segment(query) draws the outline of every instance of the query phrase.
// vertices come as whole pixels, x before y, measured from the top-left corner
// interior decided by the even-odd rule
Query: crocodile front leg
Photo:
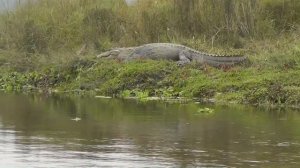
[[[191,62],[191,60],[189,58],[189,53],[186,51],[180,51],[179,54],[179,61],[175,62],[178,64],[176,65],[182,66],[186,64]]]

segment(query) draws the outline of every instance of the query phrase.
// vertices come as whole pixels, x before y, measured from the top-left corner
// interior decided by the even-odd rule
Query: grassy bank
[[[143,61],[127,63],[126,64],[113,61],[98,61],[100,62],[78,60],[71,63],[67,66],[53,67],[48,68],[41,71],[34,71],[26,73],[13,72],[2,74],[0,79],[1,89],[8,91],[29,92],[36,91],[48,93],[55,92],[78,94],[85,94],[102,95],[122,97],[137,97],[141,99],[154,96],[163,98],[167,97],[172,98],[180,97],[193,98],[206,101],[213,100],[218,103],[243,103],[261,105],[299,106],[300,90],[300,77],[300,68],[298,65],[292,68],[284,66],[277,70],[258,67],[248,67],[250,68],[238,67],[232,68],[226,71],[209,67],[196,65],[190,65],[183,67],[178,67],[174,62],[152,61]]]
[[[220,102],[248,103],[252,104],[299,106],[300,94],[300,42],[299,38],[300,8],[300,1],[294,0],[255,0],[249,1],[227,0],[222,1],[200,0],[168,0],[154,1],[148,0],[140,1],[134,6],[128,6],[121,0],[63,0],[42,0],[35,2],[25,3],[13,11],[4,12],[0,13],[0,89],[19,92],[34,91],[51,92],[56,91],[126,97],[135,96],[142,99],[149,96],[166,97],[178,97],[197,98],[203,100],[211,99]],[[139,61],[127,63],[113,61],[96,60],[95,55],[112,47],[122,47],[138,45],[151,42],[171,42],[183,44],[196,49],[208,52],[233,54],[242,53],[249,57],[251,64],[247,66],[240,66],[227,69],[219,69],[195,64],[179,67],[174,63],[161,61]]]

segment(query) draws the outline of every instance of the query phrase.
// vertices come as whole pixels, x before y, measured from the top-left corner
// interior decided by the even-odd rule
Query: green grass
[[[249,1],[229,0],[220,1],[202,0],[165,0],[157,1],[147,0],[139,1],[136,6],[128,6],[121,0],[41,0],[35,3],[29,3],[18,7],[17,10],[0,13],[0,89],[10,92],[39,91],[72,91],[102,95],[125,97],[135,96],[141,99],[152,96],[161,97],[177,97],[196,98],[204,100],[214,100],[221,103],[247,103],[261,105],[278,105],[299,106],[300,90],[300,42],[299,38],[300,8],[300,1],[294,0],[253,0]],[[112,60],[98,60],[94,57],[103,51],[113,47],[122,47],[138,45],[152,42],[166,42],[179,43],[206,52],[222,54],[246,54],[250,61],[250,65],[244,65],[226,69],[218,69],[206,66],[200,66],[195,64],[179,67],[174,62],[160,61],[139,61],[127,63],[122,63]]]
[[[0,75],[0,88],[9,92],[14,91],[18,92],[39,90],[46,91],[58,91],[62,92],[71,91],[93,93],[92,94],[122,97],[136,97],[142,100],[148,97],[174,98],[178,97],[195,98],[202,100],[214,100],[218,103],[227,103],[229,102],[262,105],[298,106],[300,98],[300,82],[298,77],[300,74],[300,68],[285,70],[270,71],[270,69],[259,69],[256,67],[243,68],[245,67],[235,67],[225,71],[221,69],[216,69],[207,66],[205,70],[194,65],[179,67],[174,62],[148,61],[141,61],[126,63],[121,63],[113,60],[109,61],[101,61],[96,62],[79,60],[65,66],[47,68],[42,71],[35,71],[26,73],[8,72]]]

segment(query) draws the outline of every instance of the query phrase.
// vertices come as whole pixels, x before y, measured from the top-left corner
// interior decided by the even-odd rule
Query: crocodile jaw
[[[120,53],[120,51],[118,50],[110,50],[112,51],[108,51],[101,54],[96,57],[99,58],[105,58],[110,57],[114,58],[118,56]]]

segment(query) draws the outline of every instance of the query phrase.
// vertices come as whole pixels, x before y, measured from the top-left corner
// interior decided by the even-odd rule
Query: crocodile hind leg
[[[182,66],[186,64],[191,62],[189,58],[189,53],[186,51],[181,51],[179,54],[179,61],[175,62],[178,64],[176,65]]]

